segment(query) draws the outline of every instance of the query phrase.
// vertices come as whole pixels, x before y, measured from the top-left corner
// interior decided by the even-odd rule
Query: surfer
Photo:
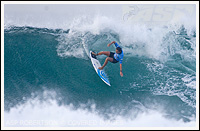
[[[101,70],[107,65],[108,61],[109,61],[113,63],[115,63],[119,62],[120,64],[120,74],[122,78],[123,76],[122,70],[122,66],[123,56],[124,56],[122,48],[114,41],[113,41],[107,45],[108,47],[113,44],[116,46],[116,52],[114,53],[115,52],[106,51],[102,51],[96,54],[93,52],[91,53],[95,55],[95,56],[99,55],[103,55],[101,54],[108,56],[105,61],[102,67],[97,68]]]

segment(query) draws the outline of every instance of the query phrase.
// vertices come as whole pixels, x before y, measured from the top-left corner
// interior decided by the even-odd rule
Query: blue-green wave
[[[132,43],[128,45],[122,43],[119,34],[111,30],[107,30],[103,31],[98,34],[94,34],[90,31],[84,32],[75,31],[72,29],[54,29],[30,27],[17,27],[13,26],[4,30],[4,98],[5,106],[4,110],[8,111],[18,104],[26,102],[26,98],[31,97],[33,93],[40,93],[48,89],[56,91],[59,97],[57,101],[59,105],[66,105],[73,104],[77,109],[82,104],[88,103],[88,100],[93,100],[96,105],[96,110],[104,117],[110,119],[109,113],[120,114],[125,116],[134,109],[136,117],[138,113],[143,112],[147,109],[158,109],[162,108],[168,117],[190,121],[189,117],[196,114],[196,43],[194,43],[196,36],[196,32],[192,35],[188,35],[186,30],[183,25],[179,30],[170,31],[162,38],[163,42],[159,44],[164,50],[160,55],[158,59],[145,55],[137,54],[138,50],[144,54],[146,49],[147,44],[140,42]],[[112,87],[107,86],[98,76],[93,68],[90,60],[87,55],[89,50],[99,51],[104,50],[115,51],[114,47],[109,48],[105,45],[114,40],[120,43],[124,50],[123,71],[124,77],[119,76],[119,64],[114,64],[108,63],[105,69]],[[100,56],[99,59],[102,64],[105,60],[105,56]],[[41,88],[45,86],[47,88]],[[90,108],[90,106],[85,108]]]

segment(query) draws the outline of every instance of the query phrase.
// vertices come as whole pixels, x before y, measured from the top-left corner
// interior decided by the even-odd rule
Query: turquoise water
[[[131,120],[137,118],[139,114],[152,110],[156,110],[162,112],[164,117],[168,119],[182,120],[187,123],[193,120],[196,115],[196,36],[196,31],[187,35],[187,29],[183,26],[175,30],[170,30],[166,29],[166,33],[161,39],[160,48],[155,48],[155,43],[148,43],[139,40],[134,42],[124,43],[120,34],[112,30],[106,29],[98,33],[94,33],[90,31],[77,31],[69,28],[65,30],[61,29],[55,29],[31,27],[25,26],[20,27],[14,26],[4,29],[4,80],[4,108],[5,112],[9,112],[13,108],[24,104],[31,99],[38,98],[41,103],[45,102],[50,97],[55,100],[58,106],[68,107],[73,105],[74,110],[82,108],[92,112],[93,108],[90,106],[95,104],[95,112],[102,118],[106,120],[114,120],[117,115]],[[107,47],[107,44],[113,40],[117,41],[122,47],[124,51],[123,69],[124,77],[121,77],[119,73],[119,63],[115,64],[108,63],[104,70],[108,76],[111,86],[107,86],[98,76],[95,71],[88,56],[89,50],[102,51],[102,50],[115,51],[114,47]],[[51,94],[47,94],[48,97],[43,97],[45,91],[52,91],[57,95],[51,97]],[[98,58],[102,65],[106,57],[100,55]],[[56,115],[58,111],[50,115]],[[151,33],[151,28],[147,31]]]

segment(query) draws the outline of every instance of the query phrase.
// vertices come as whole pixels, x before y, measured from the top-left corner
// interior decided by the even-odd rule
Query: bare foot
[[[102,67],[97,68],[100,70],[101,70],[104,68]]]
[[[93,52],[92,53],[92,54],[96,56],[98,55]]]

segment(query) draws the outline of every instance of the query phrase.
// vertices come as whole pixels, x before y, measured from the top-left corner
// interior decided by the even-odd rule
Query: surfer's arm
[[[113,44],[117,42],[113,41],[107,45],[108,47]]]
[[[121,77],[123,77],[122,68],[122,64],[120,64],[120,73]]]
[[[120,47],[117,42],[113,41],[108,45],[108,47],[113,44],[114,44],[116,48],[119,47]]]

